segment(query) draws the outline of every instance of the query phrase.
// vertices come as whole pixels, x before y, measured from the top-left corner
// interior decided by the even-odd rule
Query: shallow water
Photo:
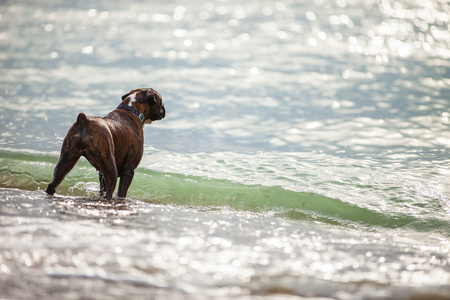
[[[185,2],[168,1],[159,3],[110,1],[71,3],[56,1],[12,1],[0,4],[0,246],[0,284],[3,299],[47,298],[51,299],[155,297],[187,298],[232,297],[326,297],[338,299],[449,299],[450,289],[450,152],[450,67],[449,3],[437,1],[249,1]],[[84,160],[80,161],[57,190],[57,197],[47,197],[43,191],[51,179],[63,138],[79,112],[103,116],[118,105],[121,95],[136,87],[153,87],[162,95],[167,111],[167,118],[145,127],[145,153],[125,200],[106,201],[98,197],[97,172]]]

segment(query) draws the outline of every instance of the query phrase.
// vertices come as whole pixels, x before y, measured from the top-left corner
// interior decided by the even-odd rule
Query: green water
[[[336,199],[312,193],[294,191],[278,186],[249,185],[226,180],[222,180],[170,173],[157,172],[138,167],[128,197],[152,203],[178,205],[186,207],[202,207],[209,210],[218,210],[226,208],[239,211],[270,214],[297,220],[306,220],[358,228],[374,229],[378,227],[393,228],[409,228],[419,231],[426,232],[430,230],[450,236],[450,224],[449,220],[433,217],[419,218],[412,215],[389,212],[382,212],[361,207]],[[57,161],[57,156],[41,155],[34,155],[2,151],[0,161],[0,186],[8,188],[17,188],[27,190],[44,190],[51,179],[52,171]],[[90,197],[98,196],[98,174],[85,159],[81,159],[65,179],[57,191],[59,195]]]

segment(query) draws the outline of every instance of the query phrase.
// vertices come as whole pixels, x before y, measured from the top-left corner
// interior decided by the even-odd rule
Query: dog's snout
[[[161,106],[159,110],[155,113],[151,119],[153,121],[155,121],[163,119],[165,117],[166,111],[164,106],[161,102]]]
[[[162,104],[159,112],[160,119],[163,119],[165,117],[166,111],[164,105],[165,104]]]

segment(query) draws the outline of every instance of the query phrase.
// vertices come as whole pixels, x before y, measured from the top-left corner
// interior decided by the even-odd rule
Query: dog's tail
[[[76,141],[77,139],[79,149],[83,149],[87,146],[85,145],[90,143],[90,138],[88,133],[90,130],[89,121],[84,113],[79,113],[74,128],[77,128],[75,136],[77,136]]]
[[[77,125],[82,126],[80,127],[84,128],[86,127],[88,122],[87,117],[84,113],[80,113],[77,118]]]
[[[77,133],[78,139],[77,137],[78,146],[79,148],[84,150],[92,141],[90,135],[88,134],[90,130],[90,122],[87,117],[84,113],[79,113],[76,123],[75,127],[77,128]]]

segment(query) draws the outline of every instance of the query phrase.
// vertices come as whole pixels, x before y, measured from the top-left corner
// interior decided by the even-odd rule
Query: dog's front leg
[[[118,197],[121,198],[125,198],[127,193],[127,191],[133,179],[134,175],[134,170],[132,167],[128,167],[126,168],[125,168],[121,177],[120,178],[119,186],[118,191]]]

